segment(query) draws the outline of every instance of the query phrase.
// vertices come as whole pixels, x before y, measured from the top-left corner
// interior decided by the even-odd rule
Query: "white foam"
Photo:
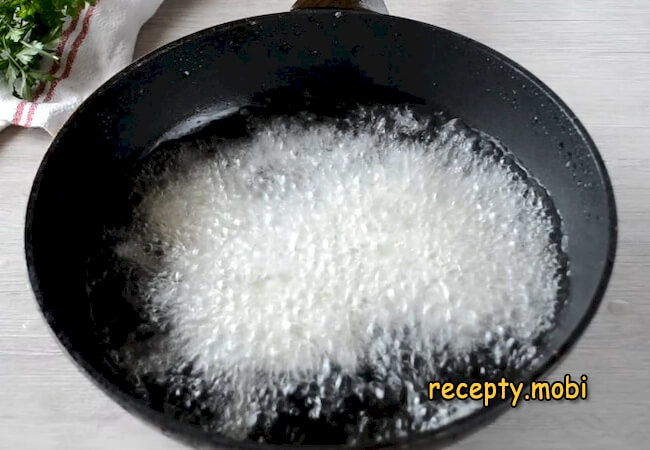
[[[235,144],[209,159],[188,157],[167,174],[167,182],[147,192],[139,211],[141,222],[130,239],[119,246],[118,253],[146,266],[151,259],[143,244],[158,242],[165,249],[159,275],[148,285],[147,310],[167,333],[163,341],[165,353],[137,363],[147,371],[161,374],[189,364],[211,387],[234,394],[218,430],[234,437],[244,437],[262,411],[273,411],[280,396],[274,389],[290,392],[302,380],[324,381],[334,364],[342,374],[353,374],[365,363],[401,384],[401,348],[407,346],[415,354],[433,355],[442,352],[452,358],[468,354],[478,347],[488,345],[497,353],[507,352],[516,340],[521,353],[534,353],[531,340],[550,326],[558,288],[556,250],[548,244],[552,226],[539,197],[506,167],[472,150],[478,136],[461,131],[454,120],[441,127],[434,141],[396,139],[399,133],[414,134],[428,127],[408,113],[395,112],[396,127],[388,126],[384,119],[375,119],[353,131],[340,131],[332,125],[312,123],[309,127],[279,120],[258,131],[251,141]],[[422,431],[444,424],[450,417],[468,413],[468,408],[441,410],[432,417],[415,413],[424,406],[413,403],[407,408],[417,419],[409,428]],[[321,396],[317,395],[309,417],[319,418]],[[428,374],[444,361],[428,360]],[[379,385],[374,394],[381,400],[384,389]]]

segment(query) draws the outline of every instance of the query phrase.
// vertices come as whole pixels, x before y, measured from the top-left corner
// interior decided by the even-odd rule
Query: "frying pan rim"
[[[48,148],[36,173],[28,201],[25,223],[25,253],[30,283],[40,310],[47,322],[50,330],[66,354],[82,372],[108,396],[125,410],[165,433],[172,431],[175,438],[187,442],[207,442],[232,448],[276,448],[272,445],[237,441],[181,423],[161,412],[153,410],[131,396],[107,379],[102,372],[92,365],[74,348],[65,334],[48,311],[44,293],[40,286],[40,278],[34,266],[34,248],[32,244],[32,226],[42,178],[47,170],[49,157],[60,148],[60,141],[78,117],[83,114],[95,98],[99,97],[143,66],[165,54],[192,41],[229,30],[248,23],[301,15],[325,17],[341,11],[334,9],[312,9],[262,15],[219,24],[193,33],[169,43],[138,59],[106,81],[81,104],[65,123]],[[556,93],[529,71],[503,54],[477,41],[450,30],[415,20],[396,16],[387,16],[365,11],[342,11],[346,15],[366,16],[370,18],[387,17],[392,21],[426,28],[430,31],[446,34],[451,38],[493,57],[530,82],[540,93],[553,102],[558,109],[570,122],[586,146],[593,159],[605,191],[609,237],[606,259],[600,275],[600,280],[587,309],[563,343],[542,361],[530,375],[522,380],[528,384],[551,372],[576,344],[595,315],[601,304],[613,271],[618,239],[618,218],[613,186],[601,155],[595,143],[580,120]],[[500,412],[505,411],[506,402],[497,402],[486,408],[481,408],[436,430],[415,435],[407,439],[398,439],[387,445],[445,445],[454,440],[462,434],[470,434],[478,430],[480,425],[497,418]]]

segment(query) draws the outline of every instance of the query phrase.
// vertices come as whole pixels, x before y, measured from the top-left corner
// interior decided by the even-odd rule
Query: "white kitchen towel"
[[[38,127],[43,128],[53,135],[60,129],[68,118],[84,99],[103,83],[132,61],[135,44],[140,28],[155,12],[163,0],[98,0],[95,6],[87,6],[76,19],[67,24],[57,51],[59,62],[51,67],[50,73],[55,75],[55,81],[42,84],[36,92],[32,102],[22,101],[7,92],[0,93],[0,131],[11,124],[26,127]]]

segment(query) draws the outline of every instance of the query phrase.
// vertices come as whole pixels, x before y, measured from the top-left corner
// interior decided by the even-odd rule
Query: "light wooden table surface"
[[[578,402],[525,403],[501,416],[495,423],[452,446],[452,450],[522,448],[529,450],[590,449],[647,449],[650,444],[650,104],[650,2],[646,0],[435,0],[388,0],[391,13],[446,27],[481,41],[523,64],[552,87],[578,114],[601,149],[615,187],[620,219],[619,251],[613,278],[599,313],[576,348],[550,378],[557,379],[566,373],[589,375],[590,399]],[[27,281],[23,252],[23,226],[26,201],[35,171],[51,139],[44,131],[11,128],[0,133],[0,449],[68,449],[72,450],[113,449],[178,449],[183,448],[123,411],[90,383],[62,353],[39,314]],[[141,33],[136,52],[138,57],[169,41],[205,27],[243,17],[288,10],[290,0],[167,0]]]

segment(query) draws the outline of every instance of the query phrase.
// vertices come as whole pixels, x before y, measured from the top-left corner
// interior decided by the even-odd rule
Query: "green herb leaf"
[[[14,88],[18,95],[22,98],[28,98],[29,89],[28,88],[28,82],[26,74],[23,74],[17,81],[14,85]]]
[[[29,65],[32,61],[34,57],[39,53],[38,49],[30,46],[26,46],[15,55],[15,59],[19,61],[25,65]]]
[[[6,38],[14,42],[19,42],[22,38],[24,34],[25,30],[24,28],[12,28],[6,33]]]
[[[19,72],[15,67],[14,65],[10,64],[9,64],[6,71],[5,75],[6,81],[9,86],[13,86],[19,74]]]
[[[0,75],[0,84],[4,90],[9,90],[16,96],[30,101],[33,92],[39,83],[52,80],[52,76],[39,70],[40,65],[43,58],[56,59],[55,52],[61,37],[63,24],[66,19],[77,17],[83,8],[88,4],[95,4],[97,0],[0,0]]]
[[[34,71],[30,73],[30,74],[33,79],[40,81],[52,81],[56,78],[50,74],[46,72],[40,72]]]

